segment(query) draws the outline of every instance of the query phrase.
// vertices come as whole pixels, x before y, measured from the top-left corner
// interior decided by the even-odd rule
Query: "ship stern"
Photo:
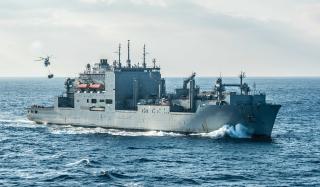
[[[40,124],[48,123],[48,119],[49,120],[51,115],[54,114],[54,107],[47,107],[34,105],[28,108],[27,109],[27,117],[30,121],[34,121],[35,123]]]

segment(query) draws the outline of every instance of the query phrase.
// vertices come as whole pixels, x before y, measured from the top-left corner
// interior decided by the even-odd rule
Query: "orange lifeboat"
[[[80,89],[87,89],[89,85],[87,84],[79,84],[78,87]]]
[[[104,89],[104,85],[103,84],[99,84],[98,83],[94,84],[90,84],[89,87],[91,89],[98,89],[96,90]]]

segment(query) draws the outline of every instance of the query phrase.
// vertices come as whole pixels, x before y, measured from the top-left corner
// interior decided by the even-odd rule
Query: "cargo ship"
[[[55,97],[53,106],[45,106],[33,105],[27,109],[27,118],[37,123],[107,128],[146,131],[152,130],[185,133],[207,133],[218,129],[225,125],[235,126],[241,123],[252,137],[270,138],[277,114],[281,106],[277,104],[267,103],[265,93],[253,93],[250,87],[244,82],[245,74],[241,72],[239,83],[231,84],[225,84],[220,76],[212,85],[212,90],[202,91],[200,87],[196,85],[195,73],[184,79],[180,88],[175,89],[173,93],[166,93],[166,81],[161,75],[160,68],[154,59],[149,67],[146,62],[146,51],[144,45],[143,52],[143,63],[132,65],[130,57],[130,41],[128,41],[128,57],[124,66],[121,61],[121,45],[119,45],[119,58],[111,63],[106,59],[101,59],[99,63],[93,65],[87,64],[84,71],[75,78],[68,78],[65,82],[65,92],[61,95]],[[227,91],[229,87],[237,88],[237,91]]]

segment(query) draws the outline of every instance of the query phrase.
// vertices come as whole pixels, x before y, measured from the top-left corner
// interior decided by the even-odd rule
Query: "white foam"
[[[183,136],[183,134],[175,133],[171,132],[155,131],[127,131],[115,129],[107,129],[98,127],[94,128],[76,127],[69,125],[68,126],[62,125],[54,125],[56,126],[51,126],[49,127],[49,131],[54,134],[107,134],[115,136]]]
[[[10,123],[27,124],[33,124],[34,122],[27,119],[26,117],[22,116],[17,116],[9,112],[1,112],[0,115],[0,124],[1,122],[4,123]]]
[[[6,126],[19,127],[26,127],[35,128],[40,126],[35,123],[36,122],[31,121],[26,118],[15,116],[11,117],[13,116],[0,116],[0,123],[2,123],[6,125]]]
[[[32,121],[27,119],[17,119],[13,121],[17,122],[15,123],[21,123],[28,124],[32,124],[36,123]]]
[[[252,130],[251,130],[242,124],[237,124],[234,126],[230,126],[227,131],[228,135],[233,138],[251,138],[252,132]]]
[[[123,185],[126,187],[142,187],[143,185],[139,183],[131,182]]]
[[[67,167],[68,165],[68,167],[77,165],[82,164],[86,165],[90,164],[90,160],[86,158],[82,159],[81,159],[72,163],[66,164]]]
[[[238,124],[234,125],[225,125],[220,128],[217,130],[207,133],[195,133],[190,135],[195,136],[207,137],[216,139],[221,138],[228,136],[232,138],[251,138],[252,131],[246,127],[242,124]]]
[[[137,132],[129,131],[125,131],[113,129],[110,129],[109,134],[117,136],[183,136],[183,134],[176,133],[172,132],[154,131],[135,131]]]
[[[107,133],[107,129],[99,128],[101,127],[93,128],[76,127],[69,125],[49,125],[48,127],[50,132],[53,134],[90,134],[103,133]]]
[[[0,122],[7,123],[19,123],[28,124],[32,124],[35,123],[31,121],[26,119],[0,119]]]
[[[49,125],[49,131],[53,134],[107,134],[115,136],[129,136],[133,137],[146,136],[152,137],[152,136],[156,137],[169,136],[186,136],[183,134],[171,132],[155,131],[128,131],[116,129],[108,129],[99,127],[91,128],[81,127],[77,127],[69,125]],[[238,138],[251,138],[252,131],[242,124],[238,124],[234,125],[225,125],[217,130],[207,133],[194,133],[189,135],[196,136],[207,137],[216,139],[225,137]]]

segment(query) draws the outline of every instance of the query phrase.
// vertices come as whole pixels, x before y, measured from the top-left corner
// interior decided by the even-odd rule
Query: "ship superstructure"
[[[249,85],[243,82],[245,75],[241,72],[239,84],[224,84],[222,78],[218,78],[211,91],[201,91],[195,80],[196,73],[194,73],[184,80],[181,88],[177,88],[174,93],[167,93],[165,79],[161,77],[160,68],[153,59],[151,66],[147,67],[145,45],[143,49],[143,64],[131,64],[130,53],[130,41],[128,41],[128,57],[125,66],[121,62],[121,47],[119,44],[119,59],[110,64],[107,59],[102,59],[97,63],[92,66],[90,64],[86,65],[85,71],[79,74],[77,78],[68,78],[65,82],[65,93],[55,98],[54,106],[50,107],[46,107],[34,105],[28,109],[28,118],[38,123],[63,124],[68,124],[78,126],[87,126],[136,130],[156,130],[189,133],[197,133],[214,131],[227,124],[231,125],[242,124],[246,127],[252,136],[270,137],[273,127],[280,105],[270,104],[266,103],[266,94],[252,94]],[[240,92],[229,92],[225,90],[229,87],[238,87]]]

